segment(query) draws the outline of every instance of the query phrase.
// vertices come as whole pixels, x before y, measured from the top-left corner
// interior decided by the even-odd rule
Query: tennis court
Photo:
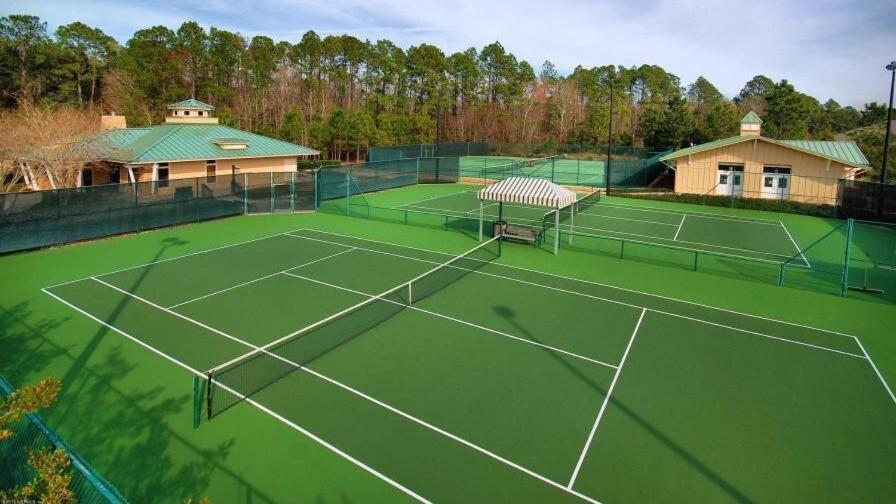
[[[521,247],[491,240],[461,256],[310,229],[297,230],[45,287],[46,294],[202,379],[197,407],[207,422],[231,408],[253,407],[307,436],[416,500],[434,502],[613,502],[619,500],[825,500],[884,501],[896,491],[890,470],[896,465],[896,399],[857,337],[502,264],[502,257]]]
[[[570,230],[577,236],[598,238],[605,237],[632,242],[654,244],[717,254],[778,263],[790,260],[791,265],[810,267],[810,263],[800,252],[790,233],[781,221],[765,219],[648,208],[601,201],[584,209],[572,218],[564,217],[560,229],[561,234]],[[434,197],[401,205],[397,207],[415,211],[439,213],[469,218],[478,217],[479,205],[477,191],[467,191]],[[553,219],[543,207],[505,204],[502,217],[509,222],[529,226],[542,227],[544,222],[550,223]],[[492,203],[485,207],[484,216],[492,221],[498,217],[498,204]]]

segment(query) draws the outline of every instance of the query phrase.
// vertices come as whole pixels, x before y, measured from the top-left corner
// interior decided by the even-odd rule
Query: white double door
[[[760,194],[762,198],[771,199],[788,199],[789,195],[790,181],[790,168],[766,167],[763,169],[761,189]]]
[[[729,165],[719,165],[717,176],[716,195],[741,196],[743,191],[743,166]]]

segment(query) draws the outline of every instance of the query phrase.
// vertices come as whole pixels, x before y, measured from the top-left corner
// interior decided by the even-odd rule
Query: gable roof
[[[763,124],[761,118],[751,110],[741,119],[740,124]]]
[[[178,102],[167,105],[167,109],[182,109],[184,108],[200,110],[208,110],[210,111],[215,109],[215,107],[211,105],[205,103],[192,98],[184,100]]]
[[[842,163],[857,167],[866,168],[870,167],[868,160],[854,141],[827,141],[805,140],[776,140],[761,136],[739,135],[681,149],[661,157],[659,161],[665,161],[696,153],[715,149],[743,142],[760,140]]]
[[[207,159],[223,159],[288,156],[302,156],[319,154],[319,151],[287,142],[216,124],[163,124],[148,128],[132,128],[106,131],[96,138],[93,143],[100,149],[105,148],[109,150],[108,161],[137,164]],[[246,148],[237,150],[222,148],[219,144],[221,139],[247,143]]]

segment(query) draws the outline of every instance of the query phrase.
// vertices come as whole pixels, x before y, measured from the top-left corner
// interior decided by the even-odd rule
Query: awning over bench
[[[499,220],[502,214],[503,203],[513,203],[554,209],[554,228],[557,229],[554,240],[554,254],[559,251],[559,239],[560,209],[568,207],[577,202],[577,196],[574,192],[545,179],[518,177],[510,177],[480,190],[478,196],[480,201],[479,218],[479,239],[482,241],[484,209],[484,201],[499,202]],[[570,230],[572,230],[572,211],[570,217]],[[570,232],[570,241],[573,236]]]
[[[524,204],[547,207],[557,209],[566,207],[577,201],[576,193],[544,179],[517,177],[510,177],[479,191],[479,200]]]

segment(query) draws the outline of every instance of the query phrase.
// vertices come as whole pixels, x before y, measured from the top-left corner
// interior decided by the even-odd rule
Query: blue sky
[[[775,0],[717,1],[612,0],[608,1],[564,0],[543,1],[431,0],[264,0],[260,1],[194,0],[118,1],[0,0],[0,15],[25,12],[43,18],[51,31],[58,25],[77,20],[99,27],[124,43],[136,29],[161,24],[176,29],[184,20],[195,20],[207,28],[212,25],[248,35],[265,34],[277,40],[297,41],[306,30],[313,29],[320,34],[348,33],[363,39],[387,38],[404,47],[424,42],[433,43],[448,53],[472,46],[479,48],[495,40],[538,69],[546,58],[566,73],[576,66],[657,64],[680,77],[685,86],[703,74],[727,96],[734,96],[748,79],[760,72],[776,80],[787,78],[800,90],[823,100],[833,98],[842,104],[859,106],[868,101],[886,101],[890,77],[883,67],[896,56],[896,1],[878,0],[833,1]]]

